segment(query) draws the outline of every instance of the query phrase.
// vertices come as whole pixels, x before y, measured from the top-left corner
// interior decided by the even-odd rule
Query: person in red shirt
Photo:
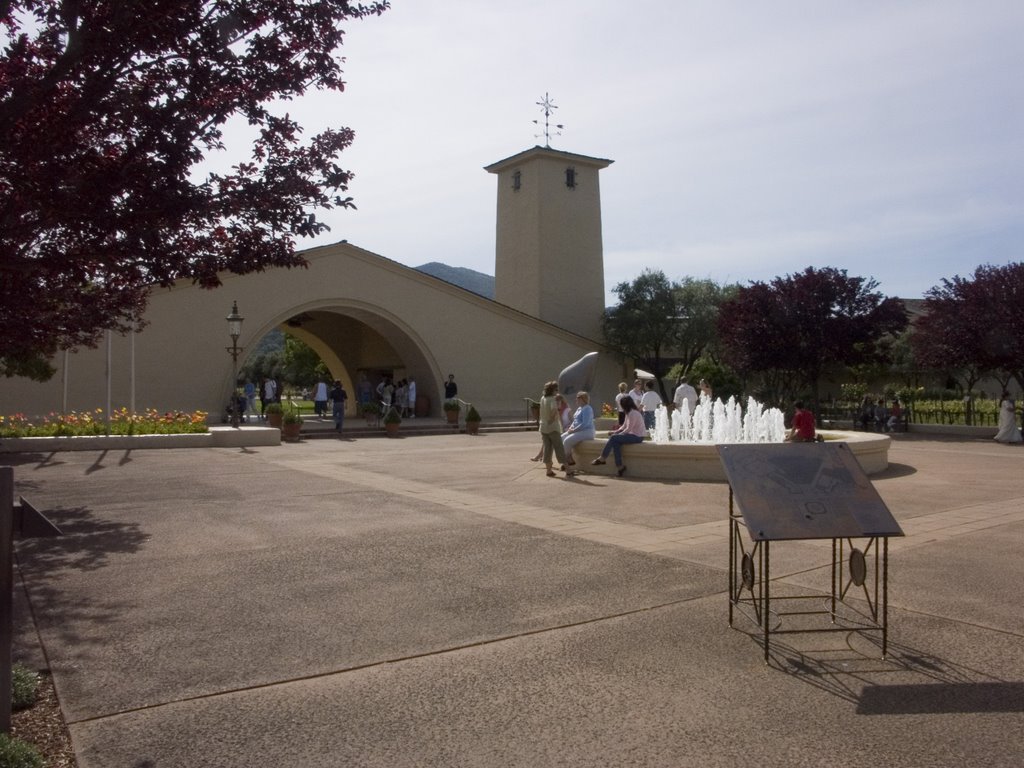
[[[805,409],[802,401],[798,401],[794,403],[795,411],[792,422],[792,426],[786,438],[787,441],[800,442],[813,442],[816,440],[815,421],[814,414],[810,411]]]

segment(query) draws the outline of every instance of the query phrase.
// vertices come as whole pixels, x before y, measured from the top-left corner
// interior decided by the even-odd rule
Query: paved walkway
[[[891,546],[890,657],[882,660],[874,637],[852,634],[779,636],[766,666],[752,625],[726,626],[727,487],[720,484],[670,483],[592,475],[550,479],[535,462],[536,434],[313,441],[268,448],[147,451],[15,456],[17,489],[64,528],[64,538],[20,542],[19,562],[35,625],[21,602],[19,655],[51,667],[81,766],[524,766],[891,765],[1017,765],[1024,750],[1024,619],[1020,605],[1019,554],[1024,543],[1024,449],[983,442],[896,437],[887,472],[872,481],[908,535]],[[817,543],[799,543],[772,555],[779,586],[818,587],[828,555]]]

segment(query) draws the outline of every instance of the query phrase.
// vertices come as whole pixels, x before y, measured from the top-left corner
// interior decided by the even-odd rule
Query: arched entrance
[[[257,331],[256,338],[260,338],[273,328],[278,327],[305,343],[319,356],[331,373],[332,377],[340,380],[349,395],[346,414],[355,415],[360,382],[364,377],[374,389],[384,374],[397,379],[414,378],[418,385],[418,398],[425,399],[428,414],[438,414],[440,405],[433,393],[441,389],[441,371],[421,337],[398,318],[385,310],[354,301],[323,300],[294,307],[287,315]],[[227,393],[232,388],[228,382]]]

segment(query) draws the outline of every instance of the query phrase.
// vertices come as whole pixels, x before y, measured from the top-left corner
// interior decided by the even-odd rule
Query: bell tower
[[[614,161],[537,146],[485,167],[498,177],[495,277],[495,301],[590,339],[600,339],[600,322],[605,299],[599,180],[598,173]]]

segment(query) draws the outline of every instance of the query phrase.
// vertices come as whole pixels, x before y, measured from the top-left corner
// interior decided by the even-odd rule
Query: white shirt
[[[691,414],[694,412],[698,397],[695,388],[688,383],[684,382],[678,386],[675,391],[673,400],[677,408],[682,411],[683,401],[688,401],[689,405],[689,411]]]
[[[653,413],[662,402],[660,395],[655,390],[646,390],[641,397],[641,405],[644,411]]]

